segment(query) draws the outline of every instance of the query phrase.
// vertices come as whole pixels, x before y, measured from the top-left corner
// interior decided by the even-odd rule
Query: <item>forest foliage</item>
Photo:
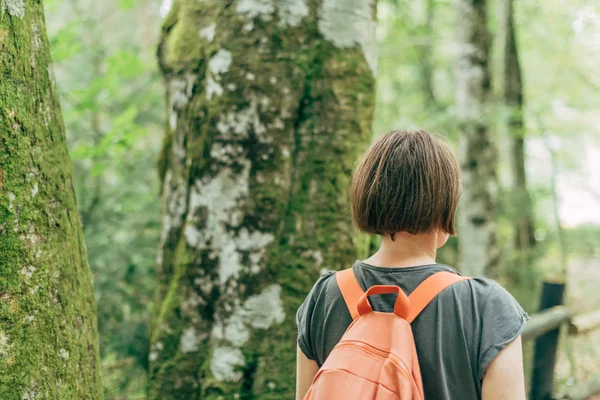
[[[45,5],[50,41],[74,171],[77,199],[95,283],[106,399],[144,398],[149,346],[148,339],[155,283],[155,261],[160,225],[158,159],[165,126],[164,86],[157,67],[156,48],[160,26],[169,2],[146,0],[47,0]],[[502,266],[502,279],[529,311],[534,311],[537,300],[530,290],[545,276],[564,275],[562,260],[598,258],[599,216],[587,222],[576,209],[600,198],[599,175],[594,171],[600,151],[600,81],[596,73],[600,58],[600,7],[590,0],[515,1],[516,32],[523,73],[525,105],[524,112],[528,183],[535,210],[536,257],[534,265],[515,265],[507,255]],[[451,1],[439,0],[401,1],[379,1],[377,99],[374,131],[376,135],[393,128],[423,127],[439,133],[457,145],[459,136],[454,93],[454,58],[456,53],[455,10]],[[490,2],[488,27],[494,38],[491,62],[493,87],[489,120],[500,150],[500,174],[498,246],[509,255],[513,220],[520,207],[511,188],[509,134],[502,126],[510,111],[502,103],[502,48],[499,19],[501,1]],[[455,238],[441,255],[442,260],[455,265],[457,244]]]

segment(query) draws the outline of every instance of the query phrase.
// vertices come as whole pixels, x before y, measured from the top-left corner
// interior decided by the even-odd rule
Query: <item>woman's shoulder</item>
[[[331,294],[337,290],[339,293],[339,291],[335,277],[335,271],[324,271],[320,276],[313,285],[310,291],[302,303],[301,308],[305,308],[306,306],[310,306],[314,307],[317,302],[324,300],[324,298],[331,297]]]
[[[313,286],[313,290],[331,290],[332,287],[337,287],[337,283],[335,278],[336,274],[336,271],[329,271],[327,270],[322,272],[320,276],[317,280]]]
[[[501,285],[493,279],[481,277],[467,279],[469,289],[473,298],[477,299],[478,303],[481,307],[494,307],[499,305],[503,305],[513,308],[520,313],[525,313],[515,298]]]
[[[497,326],[503,330],[521,331],[529,317],[516,299],[503,287],[493,279],[478,277],[469,279],[457,283],[448,290],[441,293],[440,298],[442,307],[447,308],[454,312],[460,310],[460,314],[465,318],[476,321],[487,326]]]
[[[351,321],[351,317],[349,312],[346,307],[335,277],[335,272],[324,272],[317,280],[308,294],[298,309],[296,316],[296,323],[298,330],[298,345],[307,357],[320,363],[324,360],[325,355],[314,349],[322,349],[323,346],[319,347],[318,343],[323,340],[328,341],[337,333],[341,336]],[[329,331],[325,339],[322,334],[327,320],[329,323],[329,328],[333,329],[335,332]]]
[[[481,340],[480,344],[479,369],[479,377],[482,379],[488,366],[498,353],[517,338],[522,332],[529,317],[528,315],[514,297],[504,288],[494,280],[482,278],[473,279],[472,285],[480,287],[482,291],[485,291],[485,296],[480,307]]]

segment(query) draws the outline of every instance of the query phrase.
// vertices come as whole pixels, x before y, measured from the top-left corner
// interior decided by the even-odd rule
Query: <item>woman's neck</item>
[[[394,240],[388,235],[383,235],[381,245],[378,251],[363,262],[371,265],[383,267],[406,267],[435,264],[437,248],[438,248],[438,237],[437,233],[422,233],[414,235],[404,232],[399,232],[394,235]]]

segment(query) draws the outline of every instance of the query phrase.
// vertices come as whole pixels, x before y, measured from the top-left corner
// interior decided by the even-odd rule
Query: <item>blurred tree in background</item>
[[[504,263],[505,267],[502,275],[510,285],[517,286],[525,292],[534,293],[541,276],[535,265],[536,259],[534,251],[536,246],[534,213],[532,201],[527,185],[528,177],[526,165],[526,130],[524,118],[524,105],[523,80],[515,22],[514,0],[504,0],[499,4],[498,19],[499,39],[498,47],[502,56],[500,71],[497,75],[500,90],[503,98],[503,119],[499,131],[505,139],[510,156],[510,179],[506,184],[505,195],[500,197],[505,201],[505,212],[512,217],[512,242],[509,238],[504,254]]]
[[[514,229],[514,241],[513,245],[521,266],[525,266],[530,260],[530,252],[536,241],[534,233],[534,224],[531,200],[527,187],[527,182],[525,136],[523,82],[518,46],[516,39],[516,29],[514,19],[514,11],[513,0],[502,0],[500,16],[501,20],[500,27],[502,34],[502,44],[503,58],[501,87],[503,91],[504,104],[506,108],[506,134],[509,138],[512,156],[511,169],[512,180],[511,184],[514,194],[512,199],[515,216]]]
[[[155,167],[166,127],[164,88],[155,57],[160,25],[174,29],[167,36],[173,42],[179,34],[192,37],[194,11],[173,25],[173,17],[165,17],[171,2],[156,0],[46,0],[48,26],[75,175],[75,186],[82,216],[98,303],[102,361],[108,399],[144,398],[149,351],[148,336],[155,281],[155,251],[160,235],[160,184]],[[589,205],[600,200],[600,130],[600,82],[596,72],[600,59],[600,14],[599,5],[589,0],[508,1],[487,1],[486,29],[489,33],[490,86],[485,106],[486,135],[498,150],[497,179],[493,179],[496,206],[494,255],[499,263],[492,271],[531,312],[538,302],[535,288],[543,277],[553,276],[570,279],[569,301],[582,309],[600,301],[593,287],[592,271],[598,267],[599,217]],[[379,55],[374,130],[377,135],[394,128],[426,128],[446,136],[457,150],[464,124],[457,100],[457,59],[466,36],[457,36],[465,15],[457,15],[456,3],[445,0],[379,0],[377,36]],[[281,26],[276,29],[283,38],[274,40],[268,24],[259,18],[255,28],[236,37],[215,32],[215,43],[248,41],[248,48],[263,49],[267,54],[244,53],[249,65],[262,57],[280,56],[276,63],[289,68],[274,71],[279,83],[283,78],[297,82],[287,96],[296,104],[303,80],[292,74],[284,43],[297,39]],[[278,239],[273,242],[282,245],[292,259],[289,269],[273,272],[296,282],[283,285],[282,297],[295,297],[285,303],[286,322],[268,333],[277,340],[290,334],[292,311],[322,266],[340,267],[302,254]],[[245,107],[233,94],[268,90],[259,73],[272,71],[265,62],[249,83],[240,77],[233,92],[213,77],[210,87],[213,100],[196,100],[205,117],[230,106]],[[218,50],[213,43],[200,50],[218,19],[206,15],[198,22],[196,39],[178,50],[193,63],[201,50],[204,64],[194,66],[200,71],[210,70],[208,63]],[[210,134],[201,116],[176,115],[190,133],[198,128],[194,141]],[[459,238],[453,238],[440,254],[440,261],[459,266]],[[296,206],[321,211],[312,201],[310,185],[297,187]],[[187,83],[185,74],[195,67],[165,69],[176,89]],[[316,163],[307,174],[325,170],[318,151],[307,157]],[[295,224],[305,228],[307,220],[300,215],[284,222],[286,230]],[[261,279],[257,286],[248,287],[241,297],[259,293],[266,281]],[[205,99],[207,87],[194,84],[193,98]],[[561,383],[574,377],[573,369],[559,367]],[[309,61],[296,67],[306,75],[306,87],[316,82],[307,73]],[[269,33],[266,44],[252,35],[263,29]],[[169,157],[163,157],[161,169],[164,178],[170,168]],[[231,0],[230,9],[257,1]],[[593,355],[598,349],[574,347],[575,351]],[[293,57],[309,59],[299,44]],[[327,223],[331,217],[316,213],[317,223]],[[321,100],[327,99],[310,91],[300,95]],[[257,348],[257,353],[280,350],[274,339],[273,349]],[[259,357],[245,352],[244,356],[249,365]],[[298,279],[296,264],[308,270]],[[206,13],[215,2],[205,0]],[[333,252],[322,251],[324,257],[336,257]],[[203,162],[199,151],[193,165]],[[324,126],[328,133],[337,131],[333,127]],[[335,188],[343,188],[344,182],[335,182]],[[369,247],[361,245],[361,257]],[[302,113],[314,113],[308,106]]]
[[[456,115],[460,134],[459,139],[459,156],[463,188],[458,213],[458,230],[460,233],[458,266],[468,276],[499,275],[500,251],[497,240],[498,166],[497,140],[491,131],[490,117],[492,110],[490,106],[492,83],[490,59],[492,37],[488,29],[488,5],[486,0],[458,0],[456,13],[457,17],[457,51],[455,65]]]

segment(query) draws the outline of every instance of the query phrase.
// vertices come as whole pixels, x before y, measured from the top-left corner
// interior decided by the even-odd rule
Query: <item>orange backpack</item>
[[[450,285],[468,278],[448,272],[439,272],[426,279],[407,297],[399,286],[373,286],[364,293],[352,270],[348,269],[337,273],[336,279],[353,320],[338,344],[333,349],[315,377],[309,392],[305,395],[305,400],[423,400],[424,396],[421,375],[412,330],[410,324],[429,303],[442,291]],[[393,313],[374,312],[368,300],[370,295],[398,293]]]

